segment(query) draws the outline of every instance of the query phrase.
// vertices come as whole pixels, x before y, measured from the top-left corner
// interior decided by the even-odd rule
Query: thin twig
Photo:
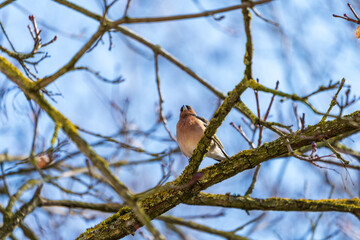
[[[321,166],[315,163],[317,161],[323,158],[328,157],[334,157],[331,155],[321,156],[321,157],[317,155],[313,156],[313,152],[310,156],[303,156],[296,154],[293,150],[291,146],[288,138],[285,139],[286,148],[287,146],[289,156],[292,156],[296,158],[310,163],[315,166],[319,168],[323,168],[331,170],[336,172],[337,173],[339,172],[334,169],[333,169]],[[314,144],[311,145],[314,146]]]
[[[337,150],[336,152],[336,149],[326,140],[324,140],[325,143],[328,148],[335,154],[336,158],[337,158],[342,161],[344,165],[348,165],[349,163],[349,161],[345,160]]]
[[[34,42],[33,47],[31,51],[27,53],[21,53],[16,51],[9,38],[7,35],[5,30],[3,26],[0,21],[0,26],[10,45],[13,51],[13,52],[8,50],[0,45],[0,51],[4,52],[10,56],[11,57],[17,60],[24,70],[26,74],[30,79],[37,78],[35,74],[31,72],[29,68],[25,64],[29,64],[33,66],[37,74],[37,66],[40,62],[48,57],[48,53],[41,52],[39,51],[41,48],[50,44],[57,40],[57,36],[55,34],[55,37],[47,43],[43,44],[42,43],[40,35],[41,31],[41,30],[38,29],[36,20],[34,16],[30,14],[29,19],[32,24],[32,28],[29,24],[28,27],[29,31],[32,38]],[[38,54],[43,54],[38,61],[32,61],[26,60],[34,57]]]
[[[4,222],[3,226],[0,227],[0,239],[4,239],[11,234],[16,227],[21,223],[23,222],[24,218],[34,210],[39,205],[40,201],[40,194],[42,187],[41,185],[40,187],[38,187],[34,194],[32,198],[29,202],[24,204],[8,221]]]
[[[130,6],[131,0],[127,0],[127,2],[124,13],[123,18],[126,18],[127,16],[128,11]]]
[[[51,75],[43,78],[43,79],[38,80],[34,88],[35,91],[45,87],[66,73],[71,70],[73,70],[75,65],[78,61],[104,33],[107,30],[101,26],[100,26],[97,31],[96,31],[85,45],[75,54],[73,58],[69,61],[61,68],[58,71]]]
[[[212,10],[201,12],[202,13],[188,14],[178,15],[162,17],[156,17],[134,18],[130,18],[127,16],[113,22],[111,26],[112,28],[125,23],[127,24],[136,23],[149,23],[158,22],[171,21],[189,19],[204,17],[208,16],[212,16],[215,14],[220,13],[227,12],[239,9],[243,9],[257,5],[267,3],[273,0],[259,0],[261,1],[251,2],[246,2],[241,4],[223,8]]]
[[[231,122],[230,125],[234,127],[241,135],[246,141],[249,145],[251,149],[254,149],[255,147],[254,143],[247,137],[242,128],[241,125],[237,126],[236,127],[235,123]]]
[[[257,178],[261,165],[259,164],[256,168],[253,175],[252,180],[252,181],[244,196],[246,197],[250,196],[253,191],[253,189],[254,189]]]
[[[349,3],[347,4],[350,9],[355,17],[357,19],[355,19],[348,17],[345,13],[344,16],[341,16],[333,14],[333,17],[341,18],[346,20],[352,22],[359,24],[360,24],[360,20],[358,16],[355,11]]]
[[[7,34],[4,27],[3,26],[1,20],[0,22],[0,26],[2,30],[2,31],[4,34],[11,47],[14,52],[16,52],[16,51],[11,41],[10,40],[10,39]]]
[[[275,26],[275,27],[279,27],[280,25],[280,24],[266,18],[262,16],[260,12],[254,7],[251,7],[251,8],[257,17],[258,17],[264,21]]]
[[[166,222],[174,224],[176,224],[188,227],[196,230],[205,232],[220,236],[228,239],[237,240],[247,240],[247,238],[236,235],[234,232],[230,232],[218,230],[211,228],[207,226],[196,223],[189,221],[185,221],[182,219],[177,217],[169,216],[160,216],[156,219]]]
[[[344,85],[345,81],[344,77],[343,79],[342,79],[337,92],[335,94],[333,98],[327,111],[323,117],[322,118],[320,122],[321,123],[325,122],[325,121],[331,110],[337,103],[336,100],[339,93]]]
[[[243,229],[247,226],[255,222],[256,222],[262,218],[267,214],[265,212],[261,214],[253,219],[242,225],[238,227],[232,231],[234,233]]]
[[[121,76],[118,77],[114,79],[109,79],[104,77],[98,72],[89,68],[90,67],[79,66],[81,67],[76,67],[72,70],[83,70],[92,74],[97,78],[102,81],[106,83],[115,84],[121,83],[125,81],[125,79]]]
[[[264,121],[266,121],[269,115],[270,111],[271,108],[276,95],[274,93],[269,104],[268,108],[264,117]],[[276,82],[275,90],[278,90],[279,85],[279,81]]]
[[[348,4],[347,4],[350,9],[358,21],[360,21],[360,20],[357,14],[350,4],[349,2]]]
[[[290,94],[276,90],[266,87],[256,82],[256,81],[252,79],[247,82],[248,86],[249,87],[255,90],[266,92],[274,94],[278,96],[284,97],[286,99],[290,99],[294,101],[298,101],[301,102],[307,106],[315,113],[319,115],[324,115],[326,114],[319,111],[311,104],[309,102],[306,98],[298,96],[297,94]],[[331,114],[327,115],[331,117],[337,117],[334,115],[329,115]]]
[[[246,197],[251,195],[251,193],[252,193],[256,183],[258,174],[261,166],[261,164],[259,164],[256,168],[253,175],[251,184],[250,185],[245,194]],[[271,99],[265,115],[264,117],[264,121],[266,121],[269,115],[270,111],[271,108],[276,95],[274,93]],[[259,133],[258,146],[260,146],[262,142],[262,135],[264,128],[264,126],[259,126]],[[255,93],[259,117],[260,120],[260,111],[258,95],[257,90],[256,92],[254,91]],[[279,85],[279,81],[276,82],[275,90],[277,90]]]
[[[127,144],[114,139],[114,138],[106,136],[86,130],[78,126],[75,127],[78,129],[78,130],[88,134],[94,136],[104,139],[107,141],[115,143],[122,147],[126,149],[129,149],[136,152],[141,153],[142,153],[156,157],[163,154],[164,152],[157,153],[153,153],[149,152],[144,149]]]
[[[340,81],[338,81],[334,83],[333,84],[331,80],[328,85],[328,86],[321,85],[318,89],[311,93],[303,97],[303,98],[307,99],[321,92],[322,92],[338,88],[338,87],[340,83]]]
[[[162,105],[164,101],[163,100],[160,85],[159,69],[158,62],[158,54],[156,53],[154,53],[155,67],[156,81],[159,98],[159,117],[161,121],[162,121],[165,128],[165,129],[169,135],[170,138],[175,142],[176,142],[176,139],[171,132],[167,124],[167,120],[163,113],[163,110]]]

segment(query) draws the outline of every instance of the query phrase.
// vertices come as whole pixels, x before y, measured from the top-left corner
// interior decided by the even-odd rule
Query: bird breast
[[[177,131],[177,139],[179,147],[183,154],[187,157],[191,157],[196,147],[204,132],[205,128],[202,124],[199,124],[197,119],[186,119],[188,120],[183,119],[186,121],[180,121],[178,122]]]

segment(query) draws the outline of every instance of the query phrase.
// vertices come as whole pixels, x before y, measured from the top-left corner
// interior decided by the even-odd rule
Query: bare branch
[[[55,73],[51,75],[37,81],[35,87],[34,85],[34,90],[36,91],[42,88],[44,88],[51,83],[66,73],[74,69],[77,62],[91,47],[105,32],[107,30],[103,27],[101,25],[98,29],[92,36],[89,40],[73,57],[70,61],[69,61],[61,68]]]
[[[360,20],[358,16],[355,11],[349,3],[347,4],[350,9],[355,17],[357,19],[353,19],[349,17],[345,14],[343,15],[345,16],[341,16],[333,14],[333,17],[341,18],[346,20],[352,22],[359,24],[360,24]]]
[[[200,231],[201,231],[217,235],[228,239],[239,240],[247,240],[248,238],[243,237],[239,236],[232,232],[229,232],[217,230],[200,224],[189,221],[184,221],[183,219],[171,216],[158,216],[157,219],[165,222],[184,226]]]
[[[235,10],[239,9],[243,9],[257,5],[267,3],[273,0],[258,0],[260,1],[252,2],[247,2],[229,7],[213,10],[206,11],[201,13],[191,14],[178,15],[165,17],[160,17],[138,18],[130,18],[125,14],[123,18],[117,20],[112,23],[112,27],[114,27],[118,25],[126,23],[126,24],[137,23],[149,23],[158,22],[171,21],[189,19],[198,18],[202,17],[213,16],[218,13],[221,13]]]
[[[155,68],[156,80],[157,87],[159,98],[159,118],[163,123],[163,124],[171,139],[175,142],[177,142],[176,139],[171,132],[167,124],[167,120],[163,113],[163,110],[162,105],[164,101],[163,100],[160,85],[159,69],[158,62],[158,54],[156,53],[154,53],[155,64]]]
[[[229,124],[234,127],[242,136],[246,141],[249,144],[250,148],[254,149],[255,147],[254,143],[248,138],[242,129],[241,125],[237,126],[232,122]]]
[[[12,215],[10,219],[5,222],[4,223],[2,227],[0,227],[0,239],[4,239],[11,234],[14,229],[21,223],[22,223],[25,217],[29,214],[39,205],[40,199],[40,194],[42,187],[41,185],[35,192],[32,199],[27,203],[26,203],[13,215]]]
[[[340,86],[339,84],[338,90],[335,94],[326,113],[325,114],[322,118],[320,122],[321,123],[325,121],[331,110],[336,104],[337,103],[336,100],[339,93],[344,85],[345,81],[344,77],[341,81]]]

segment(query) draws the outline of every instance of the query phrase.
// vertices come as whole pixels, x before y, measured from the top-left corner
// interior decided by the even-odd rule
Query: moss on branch
[[[185,202],[186,204],[195,205],[218,206],[218,207],[237,208],[247,210],[264,210],[266,211],[270,210],[277,211],[302,211],[317,212],[332,211],[354,213],[360,213],[360,198],[344,199],[325,199],[319,200],[295,199],[279,198],[275,197],[264,199],[259,199],[255,198],[238,196],[217,194],[199,193],[199,194],[190,199]]]
[[[121,182],[116,177],[110,170],[108,166],[108,162],[96,153],[91,147],[79,134],[75,125],[48,103],[40,91],[34,89],[35,84],[22,75],[22,73],[7,60],[4,57],[0,56],[0,71],[5,75],[19,87],[27,97],[35,101],[52,119],[56,124],[60,125],[62,129],[67,135],[76,145],[79,150],[84,153],[106,178],[112,187],[125,201],[134,211],[137,218],[141,220],[141,223],[146,225],[150,232],[152,232],[157,239],[161,239],[161,236],[157,238],[158,232],[153,226],[149,218],[139,206],[136,200],[125,185]]]
[[[202,177],[199,181],[194,184],[179,184],[179,178],[167,184],[156,192],[140,200],[139,202],[141,206],[152,219],[159,216],[181,203],[186,202],[201,191],[215,184],[225,180],[237,174],[253,167],[262,162],[282,156],[288,152],[284,139],[287,138],[294,150],[310,145],[313,141],[317,141],[338,136],[346,136],[360,131],[360,110],[340,119],[329,121],[309,127],[303,131],[281,137],[271,142],[265,144],[253,150],[248,150],[242,151],[234,156],[229,160],[225,160],[216,164],[200,170]],[[104,222],[99,224],[83,233],[78,239],[117,239],[125,236],[135,231],[141,224],[136,221],[132,212],[129,212],[124,215],[116,214]]]

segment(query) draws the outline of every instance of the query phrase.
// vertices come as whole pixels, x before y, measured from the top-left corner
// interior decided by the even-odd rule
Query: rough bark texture
[[[247,210],[262,210],[266,211],[270,210],[279,211],[302,211],[319,212],[326,211],[349,212],[356,214],[360,214],[360,198],[346,199],[327,199],[319,200],[297,199],[290,199],[273,197],[265,199],[259,199],[255,198],[238,196],[217,194],[199,193],[198,195],[186,201],[185,204],[195,205],[216,206],[220,207],[237,208]]]
[[[196,196],[199,192],[215,184],[246,170],[254,167],[260,163],[277,157],[286,155],[288,150],[284,140],[288,138],[291,146],[295,150],[305,146],[311,145],[313,141],[318,142],[335,137],[346,136],[356,133],[360,130],[360,110],[341,119],[337,119],[309,127],[303,131],[287,135],[271,142],[265,144],[253,150],[245,150],[232,157],[230,160],[226,160],[201,170],[200,171],[202,178],[194,184],[187,184],[179,185],[179,178],[165,185],[163,189],[146,197],[140,201],[141,206],[145,209],[146,213],[152,218],[159,216],[174,207],[183,202],[187,202],[192,196]],[[78,239],[116,239],[121,238],[136,231],[141,225],[135,218],[129,208],[124,208],[101,223],[83,233]],[[312,211],[309,206],[308,211]]]

